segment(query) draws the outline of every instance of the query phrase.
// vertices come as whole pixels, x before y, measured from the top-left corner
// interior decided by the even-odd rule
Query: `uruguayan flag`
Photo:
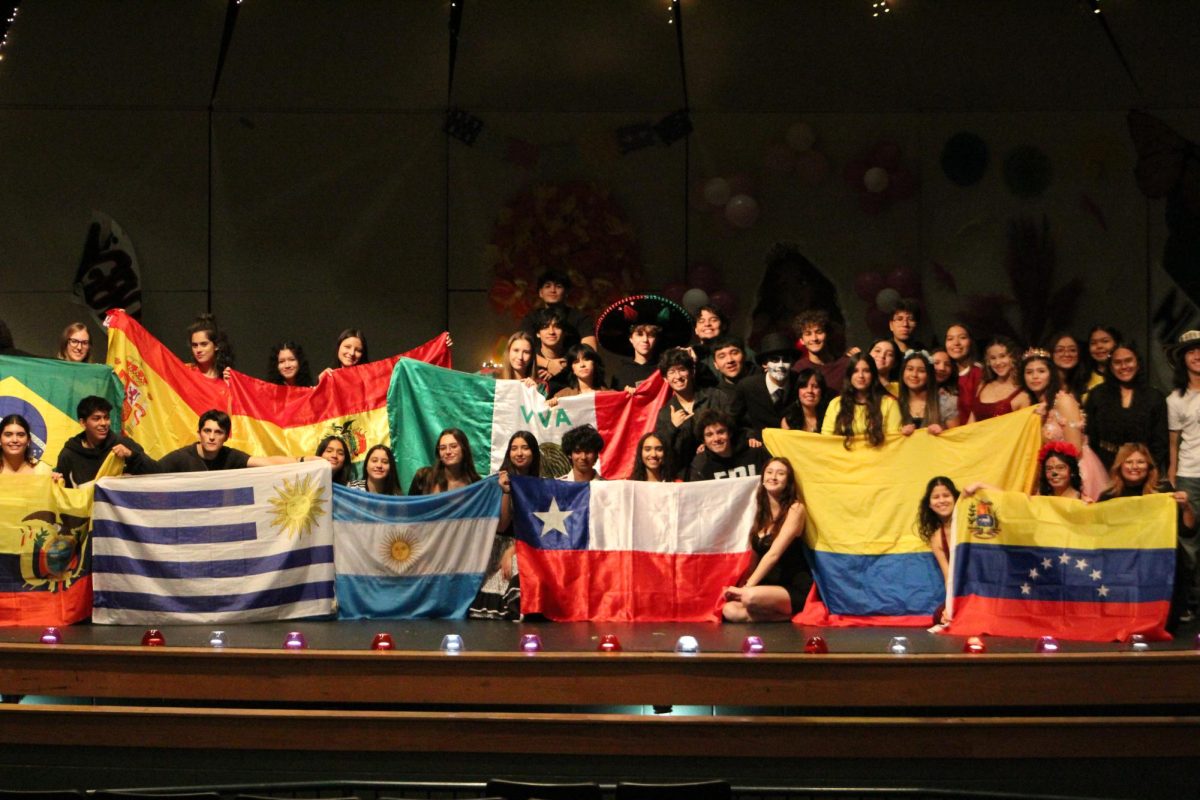
[[[334,515],[338,610],[339,618],[463,618],[483,582],[498,524],[502,493],[495,476],[463,488],[429,496],[391,497],[334,486]]]
[[[99,480],[95,489],[93,546],[94,622],[116,624],[205,623],[243,622],[329,615],[334,611],[334,577],[331,472],[324,461],[249,469]]]

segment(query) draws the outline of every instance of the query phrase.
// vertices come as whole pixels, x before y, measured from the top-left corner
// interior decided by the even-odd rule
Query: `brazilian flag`
[[[31,429],[31,448],[34,456],[53,466],[65,442],[82,430],[75,415],[77,404],[83,397],[94,395],[106,398],[113,406],[112,419],[113,429],[120,431],[124,389],[111,368],[103,364],[82,364],[48,359],[7,356],[0,356],[0,418],[18,413],[29,422]]]

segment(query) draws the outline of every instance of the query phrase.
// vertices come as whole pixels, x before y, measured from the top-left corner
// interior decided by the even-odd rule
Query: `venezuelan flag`
[[[109,312],[108,358],[126,391],[125,431],[155,459],[195,439],[198,416],[213,407],[228,412],[233,424],[228,445],[258,455],[312,454],[322,437],[339,434],[348,442],[353,460],[361,460],[370,445],[390,442],[386,403],[393,367],[402,358],[410,358],[450,367],[449,336],[445,333],[406,353],[355,367],[339,369],[312,387],[280,386],[234,371],[229,381],[208,378],[189,368],[132,318],[121,311]]]
[[[123,391],[112,369],[105,365],[73,363],[47,359],[6,356],[0,356],[0,417],[18,413],[30,423],[33,454],[53,466],[65,442],[82,430],[76,418],[76,406],[82,398],[91,395],[104,397],[113,405],[114,424],[120,425],[119,415],[123,401]]]
[[[1174,581],[1177,513],[1174,499],[1167,493],[1120,499],[1090,505],[1074,500],[986,490],[958,500],[954,524],[952,620],[945,633],[967,635],[1044,636],[1097,641],[1121,641],[1136,633],[1158,640],[1171,639],[1165,628]]]
[[[1040,419],[1030,409],[946,431],[937,437],[921,429],[907,437],[894,433],[878,448],[859,442],[846,451],[842,437],[771,429],[764,431],[764,442],[772,454],[788,458],[795,470],[808,514],[804,540],[818,589],[794,621],[806,624],[840,626],[881,625],[930,625],[932,612],[946,599],[945,582],[928,545],[919,537],[916,526],[918,506],[929,479],[939,474],[951,477],[959,487],[977,481],[1020,491],[1031,484],[1040,437]]]

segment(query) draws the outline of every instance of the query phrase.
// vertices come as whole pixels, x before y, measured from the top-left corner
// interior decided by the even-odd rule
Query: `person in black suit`
[[[795,394],[790,367],[801,355],[790,338],[780,333],[771,333],[763,338],[756,358],[761,370],[742,379],[736,386],[734,413],[740,419],[745,440],[754,446],[761,443],[763,429],[780,427],[785,408]]]

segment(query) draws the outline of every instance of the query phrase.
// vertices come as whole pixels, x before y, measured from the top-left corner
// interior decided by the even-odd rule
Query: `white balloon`
[[[724,207],[728,202],[731,196],[732,191],[729,183],[725,178],[717,177],[709,180],[704,186],[703,195],[706,202],[715,207]]]
[[[691,314],[695,316],[700,308],[709,303],[709,296],[703,289],[697,288],[690,288],[684,294],[682,298],[682,303],[685,309]]]
[[[811,126],[804,122],[797,122],[790,126],[787,132],[786,137],[788,144],[794,149],[799,152],[804,152],[810,150],[816,142],[816,135]]]
[[[872,193],[880,193],[885,192],[889,185],[889,177],[887,171],[882,167],[875,166],[869,169],[865,172],[863,180],[865,188]]]
[[[876,306],[881,312],[890,313],[894,311],[901,298],[900,293],[895,289],[889,287],[880,290],[876,296]]]
[[[727,221],[736,227],[743,229],[751,227],[756,221],[760,212],[759,204],[753,197],[743,194],[733,195],[725,207],[724,212]]]

